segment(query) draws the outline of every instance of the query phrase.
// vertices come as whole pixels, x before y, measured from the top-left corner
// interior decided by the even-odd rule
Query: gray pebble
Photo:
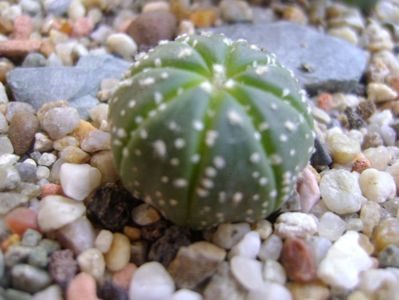
[[[0,136],[0,155],[7,154],[12,154],[14,151],[12,144],[8,136]]]
[[[16,166],[16,168],[20,176],[22,181],[27,182],[35,183],[37,181],[36,170],[36,166],[30,163],[18,163]]]
[[[13,190],[18,187],[19,183],[20,184],[21,180],[20,176],[17,170],[12,166],[7,166],[9,167],[0,167],[0,190]]]
[[[4,256],[2,251],[0,251],[0,278],[3,277],[5,268]]]
[[[379,254],[378,258],[381,266],[384,267],[390,267],[399,268],[399,247],[395,245],[389,245],[381,252]]]
[[[5,253],[4,257],[5,263],[7,267],[11,267],[25,261],[29,256],[32,250],[30,247],[28,247],[16,245],[9,248],[7,252]]]
[[[30,228],[27,230],[26,230],[23,236],[21,243],[22,246],[34,247],[37,246],[42,238],[42,234],[39,232]]]
[[[11,272],[12,286],[17,289],[31,293],[37,292],[47,287],[51,283],[51,279],[48,273],[45,271],[29,265],[25,264],[19,264],[12,267]]]
[[[48,264],[48,258],[46,249],[43,248],[39,246],[34,248],[33,248],[29,256],[28,261],[29,265],[31,265],[40,268],[45,268]]]
[[[45,56],[39,53],[33,52],[35,53],[31,53],[26,56],[22,64],[22,67],[43,67],[47,65],[47,60]]]
[[[32,298],[32,296],[28,293],[23,292],[15,289],[8,289],[4,291],[3,298],[5,300],[31,300]]]
[[[60,244],[56,241],[48,239],[43,239],[39,242],[39,246],[45,249],[48,255],[50,255],[54,252],[60,249]]]
[[[0,214],[6,214],[14,208],[22,204],[27,202],[29,199],[26,195],[22,195],[18,193],[8,192],[1,192],[0,195]]]

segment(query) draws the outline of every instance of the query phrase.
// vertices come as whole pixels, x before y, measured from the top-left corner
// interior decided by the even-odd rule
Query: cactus
[[[292,73],[275,61],[275,57],[242,40],[232,41],[222,35],[204,34],[178,37],[174,42],[162,42],[147,54],[141,54],[115,92],[110,104],[110,119],[114,160],[124,185],[137,197],[154,206],[168,219],[180,225],[196,229],[211,227],[223,222],[245,221],[251,222],[264,218],[277,209],[292,193],[299,173],[307,164],[311,154],[314,140],[313,123],[304,95]]]

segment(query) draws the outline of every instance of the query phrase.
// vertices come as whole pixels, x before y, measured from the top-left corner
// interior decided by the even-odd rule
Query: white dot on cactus
[[[268,184],[268,179],[265,177],[261,177],[259,180],[259,184],[262,186],[264,186]]]
[[[193,49],[188,47],[184,47],[186,48],[181,49],[177,55],[178,58],[185,58],[191,55],[192,55],[193,51]]]
[[[215,177],[217,173],[216,169],[212,167],[207,167],[205,170],[205,172],[206,176],[211,177]]]
[[[183,94],[184,90],[182,87],[179,87],[177,90],[177,95],[179,96]]]
[[[200,197],[204,197],[208,196],[208,191],[206,189],[198,188],[196,191],[197,195]]]
[[[258,61],[253,61],[252,63],[252,67],[257,68],[258,65]]]
[[[173,121],[172,121],[168,124],[168,128],[173,131],[177,130],[178,129],[178,125]]]
[[[170,164],[173,166],[178,166],[179,164],[179,159],[177,158],[173,158],[170,160]]]
[[[148,136],[148,134],[146,130],[145,129],[141,129],[140,132],[140,136],[142,139],[146,139]]]
[[[233,203],[237,205],[238,204],[243,200],[243,194],[239,192],[237,192],[233,195],[232,199]]]
[[[256,171],[252,173],[252,177],[256,179],[257,178],[260,176],[260,173]]]
[[[254,201],[258,201],[260,198],[261,197],[257,194],[256,194],[252,196],[252,198]]]
[[[212,85],[209,81],[205,81],[200,84],[200,88],[204,90],[205,92],[210,93],[212,92]]]
[[[125,138],[127,135],[126,131],[122,128],[118,128],[116,133],[119,138]]]
[[[122,153],[123,156],[125,157],[129,156],[129,149],[126,147],[124,147]]]
[[[286,96],[290,95],[290,90],[288,88],[284,88],[282,91],[282,97],[288,97]]]
[[[154,99],[157,104],[160,104],[158,103],[162,102],[163,98],[163,95],[159,92],[155,92],[154,95]]]
[[[293,157],[293,155],[294,157],[296,153],[295,149],[290,149],[289,154],[289,155]]]
[[[168,183],[169,182],[169,178],[167,176],[163,176],[162,178],[161,176],[161,182],[164,183]]]
[[[287,142],[288,141],[288,137],[284,134],[281,134],[279,138],[281,142]]]
[[[159,111],[162,111],[166,109],[167,107],[168,106],[164,103],[161,103],[158,108]]]
[[[152,77],[149,77],[139,80],[139,85],[142,86],[147,86],[151,85],[155,83],[155,79]]]
[[[193,122],[193,126],[195,130],[200,131],[204,128],[204,126],[202,122],[197,120],[194,120]]]
[[[226,201],[227,195],[226,197],[226,192],[222,191],[220,193],[219,191],[218,198],[219,203],[224,203]]]
[[[160,75],[161,78],[163,79],[167,79],[169,76],[170,75],[166,72],[162,72]]]
[[[242,119],[238,112],[237,112],[233,110],[229,110],[227,113],[228,121],[229,119],[230,124],[234,125],[238,125],[242,123]]]
[[[254,211],[251,209],[247,209],[246,212],[247,215],[252,215]]]
[[[194,47],[196,47],[198,43],[198,40],[193,40],[192,45]]]
[[[131,99],[128,103],[128,107],[130,108],[132,108],[136,105],[136,101],[132,99],[132,101]]]
[[[151,110],[148,114],[149,117],[154,117],[157,113],[157,111],[155,110]]]
[[[187,186],[187,180],[182,178],[177,178],[179,179],[175,179],[173,182],[173,185],[178,188],[182,188]]]
[[[135,155],[137,156],[141,156],[142,153],[141,152],[139,149],[136,149],[134,152]]]
[[[260,65],[262,66],[258,66],[255,70],[255,73],[260,76],[264,74],[268,71],[268,66],[264,65]]]
[[[212,130],[211,130],[206,133],[206,135],[205,142],[207,146],[213,146],[217,137],[218,137],[218,133],[216,131]]]
[[[270,127],[268,123],[264,122],[262,122],[259,126],[259,131],[264,132],[262,131],[266,131]]]
[[[207,178],[204,178],[201,182],[203,187],[209,189],[213,188],[214,186],[214,185],[213,181]]]
[[[170,205],[173,206],[177,206],[178,202],[178,201],[174,199],[170,199],[169,202]]]
[[[236,83],[235,82],[233,79],[229,79],[225,82],[224,87],[230,89],[234,87]]]
[[[162,62],[160,58],[156,58],[154,61],[154,65],[157,67],[161,67],[162,66]]]
[[[216,156],[213,160],[213,162],[216,168],[221,169],[225,167],[226,163],[224,159],[225,158],[219,157],[221,156]]]
[[[288,130],[292,132],[297,128],[295,124],[293,122],[289,121],[285,121],[284,123],[284,127]]]
[[[272,197],[273,198],[277,196],[277,191],[276,190],[272,190],[269,194],[271,198]]]
[[[144,119],[140,116],[136,116],[138,117],[135,117],[134,121],[136,122],[134,123],[140,124],[143,120]]]
[[[260,50],[259,47],[253,44],[251,44],[250,47],[253,51],[254,50],[259,51]]]
[[[192,154],[191,161],[191,162],[195,163],[199,162],[200,158],[200,155],[198,154],[194,154],[193,156]]]
[[[255,163],[259,162],[260,158],[260,154],[256,152],[254,154],[253,152],[250,156],[250,162]]]
[[[277,108],[278,108],[276,103],[272,103],[270,106],[272,110],[277,110]]]
[[[184,148],[185,144],[185,143],[184,139],[180,138],[179,138],[175,140],[174,143],[174,144],[177,149],[181,149]]]
[[[254,136],[255,140],[259,141],[261,138],[261,136],[259,132],[254,132]]]
[[[310,137],[310,136],[307,132],[305,135],[305,139],[309,139]]]
[[[231,45],[233,41],[231,39],[227,38],[223,38],[223,43],[225,43],[225,45],[230,46]]]
[[[123,108],[120,112],[120,116],[123,116],[121,117],[125,116],[126,112],[125,108],[124,110]]]
[[[161,140],[156,140],[155,142],[154,140],[153,147],[156,154],[157,155],[162,158],[166,156],[167,151],[165,142]]]
[[[276,154],[272,154],[270,158],[271,158],[271,163],[274,165],[278,165],[282,163],[282,159],[280,155]]]

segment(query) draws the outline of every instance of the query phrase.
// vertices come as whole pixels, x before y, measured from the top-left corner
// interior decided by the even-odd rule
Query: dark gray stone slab
[[[97,93],[102,80],[108,78],[121,78],[131,64],[110,55],[100,55],[98,56],[88,56],[81,59],[75,67],[51,67],[29,68],[16,68],[8,73],[7,80],[15,101],[20,101],[29,103],[36,109],[40,108],[44,103],[59,100],[67,100],[73,103],[78,108],[92,105],[95,101],[93,98]]]
[[[303,26],[287,22],[261,22],[253,24],[239,24],[224,26],[212,29],[211,32],[223,33],[227,36],[233,39],[243,38],[258,46],[276,54],[279,61],[293,71],[310,94],[313,94],[320,90],[329,91],[354,92],[357,90],[360,79],[366,67],[368,56],[367,52],[347,42],[320,32],[309,26]]]

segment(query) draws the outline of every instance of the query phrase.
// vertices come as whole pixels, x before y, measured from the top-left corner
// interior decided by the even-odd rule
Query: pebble
[[[201,295],[199,293],[186,289],[180,289],[173,294],[171,300],[201,300],[203,299]]]
[[[41,200],[40,206],[38,214],[38,223],[41,230],[45,232],[55,230],[73,222],[85,213],[86,208],[83,204],[62,196],[56,195],[50,195]]]
[[[175,259],[169,264],[168,270],[178,287],[185,288],[194,288],[205,280],[213,275],[216,271],[218,264],[224,260],[226,255],[225,250],[205,241],[200,241],[192,244],[187,247],[181,247],[178,252]]]
[[[384,268],[391,267],[395,268],[399,268],[399,246],[395,245],[389,245],[383,249],[378,255],[378,258],[380,266]]]
[[[381,203],[393,198],[396,194],[396,186],[395,182],[393,178],[389,173],[381,171],[371,168],[369,168],[361,173],[359,179],[361,189],[363,194],[368,200],[378,202],[376,203]]]
[[[170,5],[168,2],[160,1],[152,1],[154,2],[149,2],[144,5],[142,9],[142,11],[143,13],[151,11],[170,11]]]
[[[49,151],[53,149],[53,141],[45,134],[41,132],[37,132],[35,135],[34,140],[34,145],[33,147],[34,151],[45,152],[45,151]]]
[[[21,244],[23,246],[33,247],[37,246],[42,238],[42,234],[38,231],[30,228],[28,228],[24,233],[22,237]]]
[[[316,278],[316,266],[312,249],[309,244],[305,241],[301,239],[295,238],[289,238],[284,241],[281,257],[281,262],[286,272],[289,279],[296,282],[310,282]]]
[[[13,210],[6,215],[4,219],[5,223],[10,230],[14,233],[21,235],[23,235],[28,229],[32,229],[36,230],[38,229],[37,214],[34,210],[24,207],[18,207]]]
[[[7,104],[7,108],[6,113],[5,115],[8,122],[10,122],[12,119],[15,113],[24,111],[25,112],[30,112],[31,114],[35,114],[35,109],[28,103],[16,101],[12,101]]]
[[[358,286],[360,290],[370,295],[376,294],[381,296],[379,297],[386,299],[392,299],[384,293],[384,289],[390,285],[397,285],[398,278],[398,274],[396,270],[391,268],[392,269],[370,269],[365,271],[361,274],[361,278],[360,282]]]
[[[359,276],[361,272],[372,267],[373,261],[366,252],[359,244],[359,234],[353,231],[348,231],[336,241],[328,251],[326,256],[321,262],[318,268],[317,275],[323,282],[332,286],[346,290],[354,288],[359,282]]]
[[[387,147],[383,146],[377,146],[379,147],[375,147],[369,148],[363,151],[363,153],[368,160],[370,161],[370,165],[371,167],[381,171],[384,171],[388,165],[392,158],[392,156]]]
[[[387,218],[379,223],[374,230],[373,235],[373,239],[376,252],[378,253],[382,250],[389,245],[394,245],[399,246],[399,219],[395,218]]]
[[[299,195],[299,200],[302,212],[307,213],[311,210],[314,205],[320,200],[320,191],[317,178],[316,177],[315,172],[312,171],[312,167],[310,165],[304,169],[297,183],[297,191]]]
[[[397,92],[387,85],[383,83],[374,82],[367,84],[367,91],[368,99],[377,103],[379,103],[396,100],[397,96]]]
[[[105,271],[105,263],[103,255],[100,250],[99,250],[95,248],[91,248],[84,251],[78,255],[77,260],[80,270],[89,274],[95,278],[96,280],[100,280],[103,276]]]
[[[64,248],[70,249],[77,255],[86,250],[94,247],[95,233],[94,229],[91,223],[87,219],[86,217],[81,217],[73,222],[63,227],[56,232],[56,238]]]
[[[14,151],[12,143],[8,136],[0,136],[0,155],[9,154],[15,153],[14,152]]]
[[[324,285],[320,283],[308,283],[304,284],[300,283],[295,283],[293,282],[288,284],[288,287],[292,295],[293,299],[297,300],[304,299],[325,300],[329,299],[330,293],[329,289]]]
[[[16,164],[16,168],[17,170],[21,180],[25,182],[28,182],[35,183],[37,180],[38,179],[36,174],[37,170],[36,166],[33,164],[25,162],[24,162]]]
[[[134,40],[128,35],[124,33],[114,33],[110,35],[109,35],[106,41],[106,43],[107,47],[110,52],[118,55],[127,60],[131,60],[137,52],[137,46]]]
[[[49,271],[53,280],[64,289],[68,286],[70,281],[74,278],[75,275],[78,270],[78,266],[76,261],[74,259],[72,250],[66,249],[64,250],[57,250],[51,255],[49,265]]]
[[[49,167],[53,165],[57,158],[57,156],[55,154],[51,153],[43,153],[36,162],[40,165]]]
[[[10,300],[31,300],[32,298],[30,294],[25,292],[20,291],[15,289],[7,288],[9,289],[4,290],[4,292],[2,295],[5,299]]]
[[[258,289],[265,284],[263,280],[262,273],[262,265],[259,261],[245,257],[235,256],[230,261],[231,271],[236,279],[245,289],[250,290],[254,290]]]
[[[259,233],[255,231],[250,231],[234,246],[232,248],[228,255],[230,259],[231,258],[235,256],[240,256],[255,259],[257,256],[259,252],[261,245],[261,241]]]
[[[113,156],[111,151],[101,151],[96,153],[91,157],[90,164],[94,167],[95,167],[101,172],[102,178],[102,182],[105,183],[111,183],[115,182],[119,179],[113,160]]]
[[[48,260],[47,253],[46,249],[45,249],[41,247],[34,247],[30,253],[28,259],[28,264],[39,268],[46,268],[48,264]]]
[[[56,241],[45,238],[46,239],[42,239],[39,243],[39,246],[45,249],[49,256],[50,255],[51,255],[56,251],[60,249],[60,246],[58,242]]]
[[[17,170],[14,166],[8,166],[10,167],[2,168],[0,171],[0,190],[4,190],[5,191],[10,190],[14,190],[20,186],[21,184],[21,176],[20,176],[18,171]]]
[[[228,223],[224,223],[219,225],[212,237],[212,242],[216,245],[224,249],[229,250],[235,245],[251,230],[249,224],[245,223],[234,223],[236,224]]]
[[[277,260],[280,256],[283,245],[282,238],[277,235],[273,234],[267,238],[262,244],[258,255],[260,259],[264,261],[264,260],[269,259]]]
[[[363,228],[362,229],[363,233],[367,235],[367,236],[371,236],[372,233],[374,229],[378,224],[381,218],[380,207],[376,202],[372,201],[367,201],[362,207],[360,213],[360,218],[363,224]]]
[[[112,274],[112,282],[117,286],[125,290],[128,290],[130,285],[131,280],[137,268],[136,264],[129,263],[122,269]]]
[[[273,230],[272,223],[265,219],[259,221],[254,224],[253,230],[258,233],[262,241],[266,239],[272,234]]]
[[[98,300],[96,293],[96,283],[93,277],[86,273],[82,272],[72,279],[67,289],[66,296],[66,300],[79,300],[83,299],[88,300]]]
[[[364,43],[368,48],[372,52],[377,52],[383,50],[392,50],[394,46],[389,31],[383,27],[376,21],[371,21],[364,31],[363,35]]]
[[[136,17],[129,25],[126,32],[139,46],[139,47],[144,49],[155,46],[159,41],[164,40],[169,40],[173,39],[177,31],[177,21],[175,16],[171,13],[167,11],[154,11],[150,12],[143,13]]]
[[[101,284],[97,290],[97,296],[101,299],[124,300],[128,300],[128,294],[127,290],[123,289],[116,285],[110,280],[106,280],[105,282],[101,283]]]
[[[34,53],[29,53],[25,58],[21,65],[23,67],[45,67],[47,64],[47,60],[45,56],[39,53],[33,52]]]
[[[288,289],[284,286],[276,283],[270,282],[266,282],[259,288],[254,290],[250,290],[247,297],[246,296],[246,300],[258,300],[271,299],[288,300],[292,300],[292,297]]]
[[[242,22],[249,22],[253,20],[253,15],[252,10],[248,3],[244,1],[238,0],[222,0],[219,4],[220,13],[221,17],[224,21],[229,23]]]
[[[125,235],[118,233],[114,233],[111,246],[109,250],[105,255],[105,260],[107,269],[113,272],[119,271],[125,267],[129,263],[131,252],[129,239]]]
[[[89,161],[91,157],[90,156],[90,155],[78,147],[74,146],[67,146],[60,151],[59,156],[61,159],[67,163],[76,164],[83,164]]]
[[[25,263],[29,256],[32,251],[33,250],[29,247],[20,246],[19,244],[11,244],[6,250],[4,256],[4,260],[5,266],[9,268],[14,266],[20,263]]]
[[[359,41],[358,35],[356,31],[352,28],[348,26],[340,26],[338,27],[331,28],[328,30],[328,34],[347,41],[348,42],[354,45],[357,45]]]
[[[336,240],[343,234],[346,229],[346,222],[337,215],[331,212],[325,212],[321,217],[319,221],[318,232],[319,236],[326,238],[331,241],[335,241]]]
[[[333,132],[328,134],[327,141],[328,147],[331,154],[333,158],[334,162],[341,164],[346,164],[351,163],[360,152],[361,151],[360,144],[357,140],[353,139],[342,133],[338,132]]]
[[[102,229],[98,234],[96,238],[94,243],[95,247],[101,251],[103,253],[104,253],[108,252],[111,246],[113,238],[113,235],[111,231]]]
[[[30,148],[33,142],[35,134],[38,130],[39,126],[39,122],[35,116],[29,112],[22,111],[14,113],[9,125],[8,135],[10,139],[14,149],[14,151],[17,155],[21,155],[27,152]]]
[[[47,272],[32,266],[25,264],[19,264],[12,267],[11,272],[11,278],[13,287],[19,290],[25,291],[29,293],[35,293],[47,287],[51,283],[51,279]]]
[[[263,265],[263,271],[262,269],[263,279],[266,281],[278,283],[283,285],[285,284],[287,280],[287,276],[284,268],[280,263],[275,260],[270,259],[266,259]]]
[[[70,146],[74,146],[77,147],[79,146],[79,142],[77,138],[72,136],[65,136],[65,137],[55,140],[53,144],[54,149],[58,151],[61,151],[66,148]]]
[[[132,210],[132,220],[137,224],[142,226],[146,226],[154,223],[160,220],[160,216],[158,212],[152,207],[148,204],[144,203],[137,206]]]
[[[3,113],[0,112],[0,134],[3,134],[8,132],[9,127],[8,122]]]
[[[61,165],[59,176],[60,178],[61,185],[65,194],[66,195],[76,200],[82,201],[101,184],[101,174],[99,170],[87,164],[77,164],[65,163]]]
[[[81,149],[87,152],[92,153],[103,150],[109,150],[111,149],[110,140],[110,133],[100,130],[95,129],[95,130],[90,131],[82,140],[81,145],[80,144]]]
[[[312,215],[299,212],[285,212],[278,217],[274,226],[276,234],[284,238],[293,237],[307,237],[312,235],[317,232],[318,225],[318,221],[316,217]]]
[[[171,297],[175,290],[175,285],[172,278],[161,264],[157,262],[147,262],[138,268],[134,274],[130,285],[129,292],[129,298],[137,300],[162,300],[167,299]]]
[[[320,182],[320,190],[323,203],[333,212],[337,214],[345,214],[357,212],[360,210],[362,204],[366,202],[366,200],[362,195],[358,180],[358,176],[357,173],[352,173],[343,169],[334,169],[324,173]]]
[[[149,260],[154,261],[154,259],[149,258],[148,251],[148,243],[142,241],[131,242],[131,258],[130,262],[135,264],[135,265],[139,266],[145,263]],[[169,260],[170,262],[173,258],[173,257]]]
[[[32,300],[63,300],[61,288],[57,285],[52,285],[43,290],[34,294]]]
[[[70,107],[54,107],[46,112],[40,122],[43,129],[47,132],[50,137],[54,140],[61,138],[72,132],[77,128],[79,124],[80,118],[79,114],[76,108]]]
[[[9,58],[21,58],[25,57],[28,53],[35,52],[39,51],[42,44],[42,42],[38,40],[28,39],[26,40],[12,40],[0,41],[0,56],[6,57]]]

